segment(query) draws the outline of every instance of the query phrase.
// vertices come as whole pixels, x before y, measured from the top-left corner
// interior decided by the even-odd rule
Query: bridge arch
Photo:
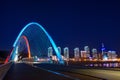
[[[16,48],[17,47],[17,44],[20,38],[23,36],[24,39],[27,40],[25,36],[23,36],[23,34],[27,28],[36,26],[39,27],[39,29],[41,29],[43,33],[45,33],[45,34],[50,42],[55,52],[58,59],[58,60],[60,63],[63,63],[63,60],[62,60],[61,54],[59,53],[58,49],[55,43],[50,35],[48,33],[41,25],[35,22],[31,22],[31,23],[29,23],[20,31],[19,35],[17,37],[13,45],[13,48]],[[12,54],[16,54],[14,53],[15,50],[13,50]],[[30,54],[29,54],[29,57],[30,57]],[[33,26],[30,26],[33,25]],[[29,53],[31,53],[29,52]],[[33,33],[34,34],[34,33]]]
[[[28,58],[31,58],[30,47],[29,42],[26,36],[23,35],[21,38],[23,38],[25,41],[27,48],[28,54]]]

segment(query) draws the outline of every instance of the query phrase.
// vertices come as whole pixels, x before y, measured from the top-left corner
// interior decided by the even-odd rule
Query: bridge
[[[4,77],[7,72],[7,74],[5,78],[5,80],[22,80],[27,79],[31,80],[36,79],[41,79],[46,80],[44,79],[50,80],[50,77],[54,77],[51,79],[55,78],[56,79],[63,79],[61,80],[68,79],[62,76],[55,76],[58,75],[53,72],[47,71],[48,70],[34,68],[34,66],[31,66],[31,64],[28,65],[27,63],[31,63],[33,64],[35,60],[34,61],[35,57],[36,57],[40,59],[49,59],[47,52],[49,47],[52,47],[54,50],[54,52],[57,57],[58,61],[60,64],[64,64],[64,61],[62,59],[61,54],[60,54],[56,45],[52,38],[46,30],[39,24],[35,22],[32,22],[28,24],[21,30],[14,43],[11,52],[5,61],[4,65],[1,66],[1,69],[3,69],[3,73],[1,70],[1,79],[3,79],[3,75]],[[45,77],[45,76],[49,76],[49,77]],[[39,76],[42,75],[41,77]],[[38,78],[39,77],[41,78]]]
[[[0,80],[89,80],[119,80],[120,78],[119,73],[120,75],[120,69],[118,68],[112,69],[114,68],[107,68],[107,71],[104,67],[99,69],[93,66],[93,68],[87,66],[83,66],[83,64],[87,65],[96,64],[98,63],[98,65],[101,64],[105,64],[102,62],[80,62],[69,62],[69,65],[66,65],[64,60],[63,60],[61,55],[54,41],[47,31],[38,23],[34,22],[30,22],[32,23],[27,24],[20,32],[15,41],[12,48],[11,52],[7,57],[4,63],[5,64],[0,65]],[[56,56],[57,60],[57,62],[55,63],[51,62],[51,56],[48,56],[48,48],[52,46],[54,54],[52,55]],[[114,77],[112,76],[113,74],[114,76]],[[111,63],[113,62],[108,62]],[[118,63],[120,63],[119,61]],[[104,77],[103,75],[104,73]],[[92,74],[89,74],[90,73]]]

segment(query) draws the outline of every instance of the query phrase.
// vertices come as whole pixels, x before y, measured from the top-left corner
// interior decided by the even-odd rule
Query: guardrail
[[[8,63],[0,65],[0,80],[2,80],[11,66],[12,64],[12,62],[8,62]]]

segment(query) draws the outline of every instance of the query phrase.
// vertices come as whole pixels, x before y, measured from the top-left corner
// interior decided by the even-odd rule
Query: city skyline
[[[0,80],[35,80],[33,79],[40,80],[120,80],[120,1],[118,0],[78,0],[19,0],[0,0],[0,58]]]
[[[115,1],[114,2],[110,1],[111,0],[105,2],[103,1],[88,1],[90,0],[82,1],[49,1],[45,0],[47,1],[24,1],[18,2],[14,1],[12,2],[1,1],[0,6],[1,13],[0,17],[1,17],[0,21],[0,25],[2,29],[0,29],[0,50],[11,50],[13,44],[21,29],[28,23],[34,21],[38,22],[43,25],[46,30],[47,30],[54,40],[56,42],[57,46],[65,47],[67,46],[71,48],[72,49],[75,47],[80,47],[80,49],[84,49],[82,47],[87,45],[91,48],[97,48],[99,51],[101,48],[101,43],[105,44],[106,49],[111,50],[111,49],[116,50],[120,53],[120,48],[119,44],[120,42],[119,34],[120,36],[119,29],[119,25],[120,27],[119,20],[119,2]]]

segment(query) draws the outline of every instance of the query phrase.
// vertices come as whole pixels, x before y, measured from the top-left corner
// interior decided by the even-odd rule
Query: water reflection
[[[87,64],[84,66],[95,67],[120,67],[120,63],[97,63],[99,64],[95,63],[97,64]]]

